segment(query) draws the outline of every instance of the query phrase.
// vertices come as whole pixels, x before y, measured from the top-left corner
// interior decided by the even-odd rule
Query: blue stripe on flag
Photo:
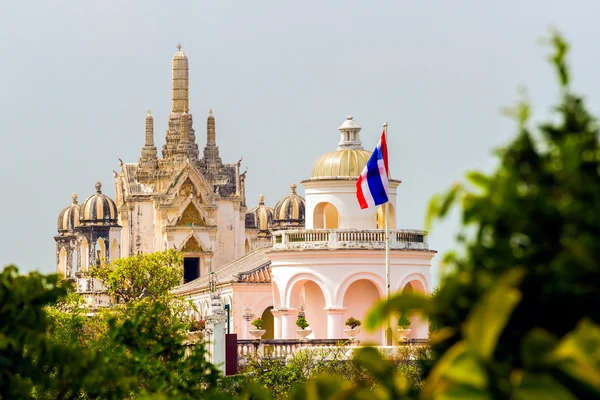
[[[372,196],[374,200],[375,205],[385,204],[388,200],[386,191],[383,185],[379,169],[378,161],[379,159],[383,160],[381,149],[377,147],[367,163],[367,182]]]

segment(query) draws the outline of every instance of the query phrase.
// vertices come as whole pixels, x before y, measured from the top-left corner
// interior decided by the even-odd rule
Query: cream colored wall
[[[318,181],[303,181],[302,184],[305,189],[306,211],[306,229],[314,229],[315,225],[313,220],[315,208],[319,203],[324,202],[333,204],[337,209],[339,216],[339,229],[377,229],[377,210],[374,206],[366,209],[360,209],[356,196],[356,191],[355,180],[320,180]],[[396,180],[389,184],[389,194],[391,204],[396,205],[397,189],[399,184]]]
[[[218,208],[217,213],[217,226],[218,228],[216,242],[216,253],[213,262],[213,270],[229,263],[236,259],[236,245],[239,246],[238,242],[241,237],[237,231],[240,227],[239,220],[239,210],[234,210],[234,206],[232,202],[228,201],[217,201]]]

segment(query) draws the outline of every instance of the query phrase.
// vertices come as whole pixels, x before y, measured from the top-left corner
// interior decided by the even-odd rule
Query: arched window
[[[66,277],[66,266],[67,262],[66,251],[65,247],[61,247],[61,249],[59,253],[59,261],[57,270],[57,274],[61,277]]]
[[[377,225],[378,229],[385,229],[385,204],[384,204],[377,207]],[[389,207],[389,218],[388,222],[389,226],[389,229],[396,229],[396,221],[395,208],[390,202]]]
[[[100,237],[97,241],[96,254],[97,254],[96,258],[96,262],[98,265],[102,265],[106,263],[106,246],[104,240]]]
[[[336,208],[333,204],[327,202],[323,202],[316,205],[313,214],[313,225],[315,229],[337,229],[339,225],[339,216],[338,212]]]
[[[89,246],[88,242],[86,238],[82,238],[84,239],[81,242],[81,271],[83,272],[87,271],[89,264]]]

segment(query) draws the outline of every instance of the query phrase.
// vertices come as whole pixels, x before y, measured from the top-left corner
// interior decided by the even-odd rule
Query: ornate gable
[[[205,226],[205,222],[200,212],[196,207],[193,202],[189,202],[189,203],[179,217],[176,223],[176,226]]]
[[[182,241],[182,244],[176,250],[186,253],[197,253],[212,254],[212,251],[204,245],[202,241],[197,238],[193,231]]]
[[[199,171],[190,163],[186,161],[186,165],[177,173],[173,177],[165,187],[165,188],[160,194],[164,199],[160,202],[166,205],[170,205],[178,198],[187,198],[192,197],[198,199],[200,203],[207,205],[211,205],[214,196],[209,185]]]

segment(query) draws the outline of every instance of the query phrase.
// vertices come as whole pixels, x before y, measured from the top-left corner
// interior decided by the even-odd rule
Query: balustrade
[[[385,230],[333,230],[319,229],[317,230],[292,230],[275,232],[273,236],[273,249],[325,248],[381,248],[385,247]],[[427,232],[415,230],[390,230],[390,248],[399,249],[428,250],[427,237]]]

